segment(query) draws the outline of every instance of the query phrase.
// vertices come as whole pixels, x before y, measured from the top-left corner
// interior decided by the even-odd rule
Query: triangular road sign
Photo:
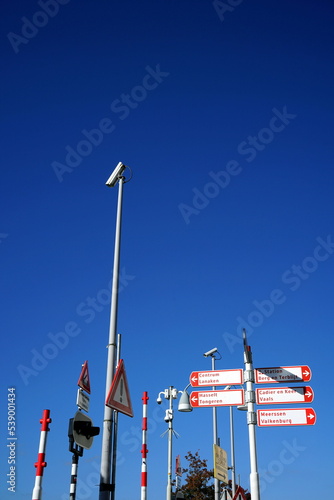
[[[85,361],[85,362],[82,366],[81,374],[80,375],[77,385],[87,392],[89,395],[91,392],[90,385],[90,381],[88,367],[88,361]]]
[[[232,497],[229,491],[225,488],[223,491],[221,498],[221,500],[232,500]]]
[[[233,500],[246,500],[246,497],[245,497],[243,489],[239,486],[238,487],[235,494],[233,498]]]
[[[105,404],[110,407],[118,411],[131,417],[133,417],[133,413],[131,401],[129,391],[125,368],[122,358],[119,363],[107,397]]]

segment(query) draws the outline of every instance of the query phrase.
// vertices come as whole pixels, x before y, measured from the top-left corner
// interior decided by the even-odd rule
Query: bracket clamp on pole
[[[244,370],[244,381],[247,382],[255,382],[254,374],[254,370]]]
[[[253,412],[248,412],[247,415],[247,423],[250,424],[256,425],[257,423],[257,419],[256,412],[255,412],[251,411]]]

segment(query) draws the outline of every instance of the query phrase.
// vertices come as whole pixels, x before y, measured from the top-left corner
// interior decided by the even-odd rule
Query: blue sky
[[[148,492],[150,500],[164,499],[167,479],[167,439],[159,436],[167,429],[163,417],[168,404],[156,405],[157,394],[172,385],[183,390],[193,370],[209,370],[212,364],[201,354],[215,346],[221,354],[217,369],[243,368],[241,328],[246,327],[256,367],[308,365],[312,368],[313,407],[317,414],[316,426],[257,428],[258,464],[261,476],[262,500],[291,500],[317,491],[317,497],[329,497],[332,457],[330,377],[332,360],[334,243],[333,214],[333,4],[328,1],[166,1],[13,1],[1,5],[2,102],[1,125],[2,146],[1,219],[0,234],[3,348],[1,365],[2,393],[1,499],[14,498],[7,488],[7,389],[14,386],[17,398],[16,499],[32,498],[42,409],[52,410],[42,491],[49,500],[64,500],[69,490],[71,454],[68,450],[67,425],[76,410],[77,382],[83,362],[88,359],[92,389],[90,414],[96,426],[102,424],[109,320],[109,290],[112,270],[117,192],[104,184],[119,160],[132,167],[133,177],[124,187],[118,333],[122,334],[122,347],[135,417],[120,416],[117,500],[140,499],[142,392],[149,391]],[[175,413],[174,426],[181,437],[174,441],[174,454],[182,455],[196,451],[212,465],[212,409],[199,408],[188,414]],[[96,499],[102,439],[99,435],[79,463],[78,499]],[[236,470],[244,486],[249,487],[249,456],[246,414],[235,411]],[[218,408],[220,445],[229,452],[229,409]]]

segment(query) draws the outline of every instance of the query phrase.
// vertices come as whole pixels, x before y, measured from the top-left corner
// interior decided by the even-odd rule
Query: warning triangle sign
[[[133,412],[132,407],[126,374],[125,367],[123,359],[121,359],[117,367],[116,372],[111,385],[105,404],[110,407],[118,411],[131,417],[133,417]]]
[[[221,500],[232,500],[232,497],[230,493],[227,489],[224,489],[222,495]]]
[[[238,487],[235,494],[233,498],[233,500],[246,500],[245,493],[244,495],[244,491],[239,485]]]
[[[232,500],[232,498],[229,491],[225,489],[224,489],[220,500]]]
[[[89,394],[91,393],[90,385],[90,381],[88,367],[88,361],[85,361],[85,362],[82,366],[81,374],[80,375],[77,385],[84,390]]]

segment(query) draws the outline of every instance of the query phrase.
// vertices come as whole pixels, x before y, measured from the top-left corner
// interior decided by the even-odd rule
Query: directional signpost
[[[257,404],[262,405],[275,404],[298,403],[311,403],[314,398],[314,394],[312,388],[309,386],[302,386],[298,387],[286,387],[264,388],[256,388],[256,400]]]
[[[275,383],[298,382],[306,382],[310,381],[312,374],[311,369],[306,365],[301,366],[289,366],[279,367],[259,368],[255,369],[255,383]]]
[[[244,405],[244,389],[235,389],[226,391],[225,390],[211,391],[204,391],[192,392],[190,395],[190,403],[192,407],[202,407],[225,406]]]
[[[301,408],[285,409],[279,408],[281,409],[275,409],[257,410],[258,424],[260,426],[282,426],[305,425],[314,425],[316,420],[316,414],[313,408]]]
[[[216,386],[227,385],[238,385],[243,384],[243,369],[232,369],[230,370],[204,371],[195,371],[191,373],[189,381],[192,387]]]
[[[213,445],[214,455],[214,477],[223,482],[227,484],[228,482],[228,473],[227,452],[216,444]]]

